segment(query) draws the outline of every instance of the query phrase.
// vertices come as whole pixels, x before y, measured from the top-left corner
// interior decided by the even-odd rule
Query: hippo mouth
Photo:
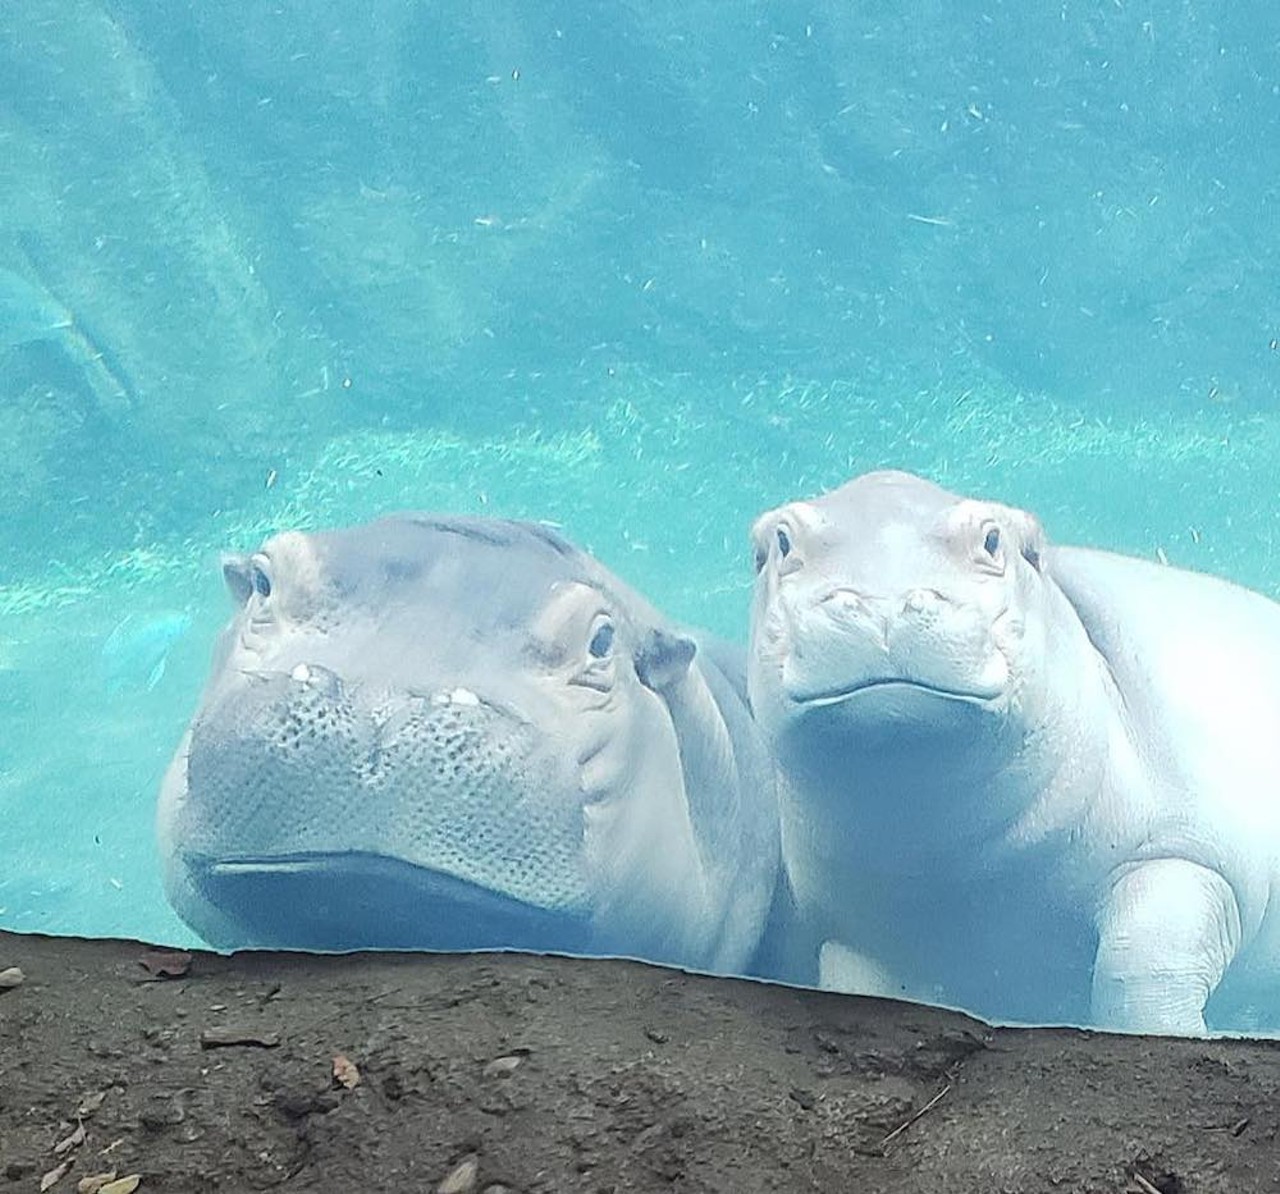
[[[545,910],[458,878],[385,855],[355,852],[297,854],[267,858],[219,859],[189,855],[186,864],[193,888],[232,925],[237,940],[210,944],[342,953],[367,949],[457,952],[492,949],[510,949],[536,952],[583,953],[591,946],[591,921],[581,912]]]
[[[1001,695],[1001,689],[991,688],[960,689],[902,677],[866,679],[849,685],[793,693],[791,699],[796,705],[808,708],[818,708],[841,704],[866,693],[898,690],[917,692],[951,701],[979,705],[989,704]]]

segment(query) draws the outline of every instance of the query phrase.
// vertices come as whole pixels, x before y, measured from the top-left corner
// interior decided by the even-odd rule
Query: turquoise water
[[[1038,511],[1052,539],[1105,546],[1221,574],[1280,597],[1280,298],[1273,283],[1280,260],[1280,30],[1263,5],[916,5],[903,17],[839,4],[446,6],[244,3],[230,21],[217,6],[34,1],[0,13],[0,442],[0,926],[191,941],[161,897],[152,825],[157,784],[199,695],[214,634],[229,612],[217,558],[281,528],[339,524],[406,507],[549,518],[672,614],[743,640],[751,574],[746,531],[761,510],[887,464]]]

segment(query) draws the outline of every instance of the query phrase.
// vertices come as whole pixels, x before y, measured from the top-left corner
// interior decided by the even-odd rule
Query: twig
[[[940,1102],[943,1097],[952,1089],[953,1083],[949,1081],[941,1090],[922,1107],[896,1128],[883,1138],[880,1144],[881,1149],[885,1148],[891,1141],[910,1127]],[[1153,1194],[1160,1194],[1156,1190]]]
[[[1135,1171],[1132,1176],[1134,1181],[1138,1183],[1142,1190],[1143,1194],[1162,1194],[1159,1189],[1139,1172]]]

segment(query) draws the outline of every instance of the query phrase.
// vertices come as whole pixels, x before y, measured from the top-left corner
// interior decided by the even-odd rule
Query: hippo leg
[[[1166,858],[1144,862],[1124,871],[1114,884],[1098,918],[1099,940],[1092,985],[1093,1022],[1101,1027],[1125,1031],[1155,1031],[1192,1035],[1205,1034],[1204,1006],[1236,954],[1241,940],[1240,914],[1234,893],[1221,875],[1187,860]]]

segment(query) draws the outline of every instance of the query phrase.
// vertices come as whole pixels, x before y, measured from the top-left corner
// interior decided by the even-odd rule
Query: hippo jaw
[[[437,951],[511,948],[580,954],[591,946],[592,926],[585,914],[542,909],[465,880],[385,854],[335,851],[261,857],[183,856],[179,883],[193,890],[193,926],[215,947],[285,948],[335,952],[369,949],[417,949]]]

